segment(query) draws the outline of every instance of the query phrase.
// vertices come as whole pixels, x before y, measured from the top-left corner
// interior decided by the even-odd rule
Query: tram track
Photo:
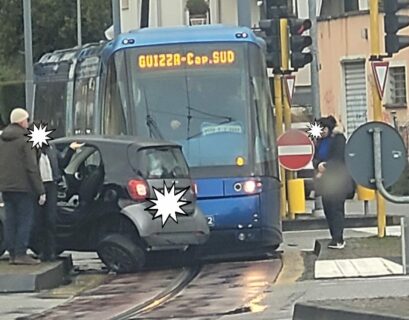
[[[40,313],[19,317],[18,320],[58,320],[62,319],[113,320],[150,319],[154,320],[174,318],[180,319],[215,320],[229,315],[248,314],[263,312],[267,307],[264,301],[265,295],[271,285],[275,280],[282,267],[281,259],[268,259],[268,260],[225,262],[200,265],[191,265],[175,269],[153,270],[134,274],[114,276],[98,287],[88,290],[58,306]]]
[[[114,317],[110,320],[129,320],[133,319],[141,314],[148,313],[165,304],[178,294],[192,282],[199,274],[201,270],[201,265],[196,265],[184,269],[175,281],[161,292],[152,298],[134,307],[129,310]]]
[[[164,305],[177,295],[185,288],[201,273],[202,265],[194,265],[182,268],[178,273],[167,271],[167,273],[151,271],[147,273],[139,273],[122,276],[118,278],[113,278],[104,284],[75,297],[60,305],[37,314],[33,314],[19,317],[18,320],[40,320],[45,319],[49,320],[66,319],[109,320],[113,319],[118,320],[128,320],[153,311],[157,308]],[[146,298],[147,286],[156,280],[156,293],[151,297]],[[161,289],[159,282],[166,283]],[[143,284],[144,280],[148,283]]]

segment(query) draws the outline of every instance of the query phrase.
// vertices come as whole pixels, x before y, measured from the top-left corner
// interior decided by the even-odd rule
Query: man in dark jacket
[[[46,196],[47,200],[43,206],[38,206],[38,215],[36,219],[35,235],[33,235],[34,241],[38,244],[39,256],[42,261],[53,261],[56,257],[56,245],[55,241],[57,206],[57,184],[62,180],[61,169],[67,166],[76,149],[83,145],[76,142],[74,142],[63,152],[58,151],[55,147],[51,145],[41,148],[37,154],[41,176],[46,192]]]
[[[345,210],[345,201],[347,197],[354,189],[354,184],[346,166],[344,158],[346,139],[340,126],[338,126],[334,117],[330,116],[318,121],[324,129],[321,141],[317,145],[313,162],[314,168],[318,170],[317,179],[319,189],[322,199],[324,211],[329,227],[332,240],[328,246],[329,248],[338,249],[343,249],[346,244],[343,237]]]
[[[26,137],[29,117],[27,111],[21,108],[16,108],[11,112],[10,119],[10,124],[5,128],[0,137],[0,188],[5,206],[6,219],[5,222],[5,235],[7,250],[9,251],[11,264],[36,264],[41,262],[26,254],[33,222],[34,210],[34,199],[38,199],[40,205],[44,204],[45,200],[45,191],[41,178],[36,158],[36,153]]]

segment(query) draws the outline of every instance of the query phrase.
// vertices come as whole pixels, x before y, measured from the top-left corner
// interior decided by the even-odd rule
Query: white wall
[[[169,26],[186,25],[188,22],[185,7],[186,0],[151,0],[150,7],[150,26],[154,27],[165,26]],[[237,0],[209,0],[211,23],[215,24],[220,23],[231,25],[238,25]],[[121,28],[122,32],[126,32],[130,30],[139,28],[140,20],[140,12],[141,0],[121,0]],[[251,3],[251,18],[252,26],[257,26],[260,19],[260,10],[257,4],[257,0],[249,0]],[[123,4],[127,2],[129,6],[127,9],[123,8]]]
[[[130,30],[139,28],[140,22],[140,9],[141,1],[139,0],[130,0],[124,1],[122,0],[121,3],[121,30],[122,32],[126,32]],[[124,3],[128,2],[128,8],[124,8]]]

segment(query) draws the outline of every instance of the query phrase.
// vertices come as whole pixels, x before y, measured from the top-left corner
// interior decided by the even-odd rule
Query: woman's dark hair
[[[335,127],[337,123],[335,118],[333,116],[329,116],[327,117],[323,117],[317,120],[319,121],[317,121],[322,127],[326,127],[330,130],[328,131],[332,131]]]

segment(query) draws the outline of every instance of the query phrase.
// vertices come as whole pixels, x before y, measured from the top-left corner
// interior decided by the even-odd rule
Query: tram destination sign
[[[138,69],[147,71],[150,70],[173,69],[210,66],[225,66],[232,65],[236,62],[237,56],[235,50],[230,49],[213,50],[207,53],[197,53],[192,51],[184,52],[175,52],[145,53],[137,55],[137,63]]]

